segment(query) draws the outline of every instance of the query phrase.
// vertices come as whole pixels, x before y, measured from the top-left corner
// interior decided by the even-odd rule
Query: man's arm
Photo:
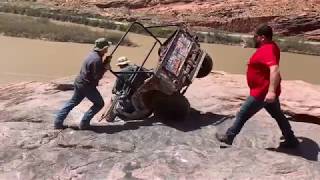
[[[269,67],[270,69],[270,80],[269,89],[267,95],[265,99],[266,102],[271,103],[275,101],[276,97],[276,91],[280,82],[280,76],[279,65],[273,65]]]
[[[104,67],[104,71],[111,70],[111,65],[110,64],[112,57],[113,56],[106,56],[104,60],[103,59],[103,63],[102,63]]]

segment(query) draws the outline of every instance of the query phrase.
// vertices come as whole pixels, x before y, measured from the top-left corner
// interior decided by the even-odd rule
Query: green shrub
[[[278,39],[278,38],[274,40],[278,43],[281,50],[281,51],[286,52],[291,52],[308,54],[313,55],[320,55],[320,45],[314,45],[306,43],[303,39],[295,37],[291,37],[287,38],[282,38],[282,40]]]
[[[0,17],[0,33],[3,33],[4,35],[20,37],[45,39],[53,41],[70,42],[88,43],[92,43],[97,38],[106,36],[108,34],[107,38],[114,43],[118,42],[123,34],[116,33],[112,33],[104,31],[100,32],[91,30],[87,27],[84,27],[76,25],[69,25],[57,24],[53,22],[46,18],[36,18],[25,16],[2,14]],[[125,39],[124,44],[127,45],[134,45],[127,39]]]
[[[87,12],[81,12],[77,10],[63,9],[53,9],[41,6],[31,2],[17,4],[13,2],[7,3],[0,2],[0,12],[6,12],[31,16],[38,17],[44,17],[57,20],[70,22],[109,29],[114,29],[122,31],[126,31],[130,25],[120,25],[105,19],[106,18],[98,14],[94,14]],[[275,36],[275,40],[279,45],[282,51],[316,55],[320,55],[320,49],[319,45],[313,45],[305,43],[301,38],[283,37],[282,38]],[[197,33],[200,42],[223,44],[232,44],[238,45],[242,43],[244,38],[247,47],[253,47],[254,45],[252,38],[246,38],[236,37],[220,31],[216,31],[204,34]],[[26,28],[20,27],[14,27],[10,26],[11,30],[6,30],[7,28],[0,24],[2,28],[1,32],[5,32],[5,34],[10,35],[28,37],[35,38],[41,36],[35,34],[38,30],[29,31],[28,28],[34,28],[39,29],[38,25],[33,24],[34,27],[28,24]],[[151,30],[157,37],[168,37],[173,31],[171,28],[156,28]],[[72,37],[66,34],[51,35],[57,31],[50,35],[40,35],[47,39],[47,36],[53,40],[57,39],[69,41]],[[134,26],[131,31],[140,34],[148,34],[143,29],[137,26]],[[84,37],[89,36],[87,32],[83,38],[78,39],[77,41],[85,42],[89,40]],[[48,29],[46,30],[41,30],[42,33],[46,32]],[[19,22],[20,25],[25,22]],[[91,39],[93,36],[89,35]],[[279,39],[285,40],[283,42]]]
[[[199,41],[208,43],[225,44],[240,44],[242,41],[241,37],[237,37],[231,36],[227,34],[219,32],[220,31],[214,31],[216,32],[211,32],[206,34],[200,33],[197,34],[198,38],[199,36]]]

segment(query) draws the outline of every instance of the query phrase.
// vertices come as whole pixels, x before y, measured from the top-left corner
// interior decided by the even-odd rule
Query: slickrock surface
[[[188,90],[186,95],[190,102],[193,109],[187,119],[181,122],[169,122],[163,123],[152,117],[148,119],[138,121],[106,123],[97,121],[98,115],[92,121],[93,129],[84,131],[77,130],[77,126],[84,112],[92,105],[88,100],[84,101],[70,113],[65,124],[71,127],[64,130],[53,130],[54,113],[71,97],[72,91],[59,91],[56,84],[34,82],[0,86],[0,179],[111,179],[223,179],[298,179],[315,180],[320,178],[319,150],[320,138],[320,87],[298,81],[283,81],[283,92],[281,99],[284,111],[295,117],[295,121],[307,121],[312,120],[313,123],[291,122],[294,130],[301,142],[300,149],[290,150],[277,149],[281,134],[275,122],[265,111],[261,111],[249,121],[236,139],[235,143],[232,147],[226,148],[214,138],[214,133],[224,131],[232,122],[236,112],[248,93],[244,75],[232,75],[216,72],[203,79],[197,79]],[[114,78],[108,73],[99,87],[107,104],[109,100]],[[55,82],[66,84],[73,81],[66,79]],[[58,87],[60,89],[68,89],[67,85]]]

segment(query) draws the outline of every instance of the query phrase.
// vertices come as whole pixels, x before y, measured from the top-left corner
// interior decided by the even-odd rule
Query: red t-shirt
[[[280,57],[280,52],[279,48],[274,42],[270,42],[262,45],[256,51],[249,60],[247,72],[247,82],[250,89],[250,95],[260,100],[264,100],[269,88],[270,78],[270,71],[269,67],[275,65],[279,65]],[[280,81],[279,83],[276,90],[276,95],[279,96],[281,92]]]

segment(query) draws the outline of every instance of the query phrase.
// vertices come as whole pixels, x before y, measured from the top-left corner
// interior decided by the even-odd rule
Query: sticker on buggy
[[[187,58],[190,51],[192,45],[192,41],[189,39],[183,34],[179,34],[179,36],[175,42],[173,42],[172,47],[173,45],[172,51],[167,54],[166,58],[166,62],[165,66],[166,70],[167,70],[172,73],[176,76],[178,76],[183,64]]]

